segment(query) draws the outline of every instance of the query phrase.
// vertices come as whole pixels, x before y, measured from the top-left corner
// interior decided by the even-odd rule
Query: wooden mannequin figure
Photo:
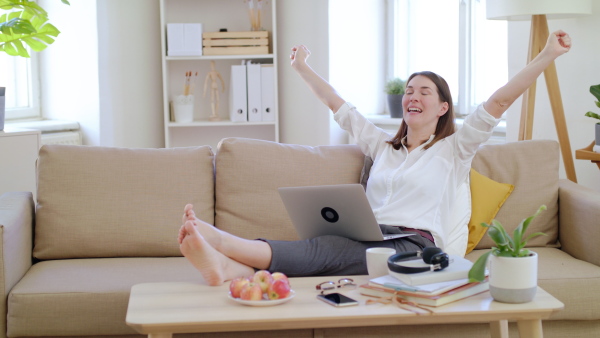
[[[211,60],[211,71],[207,75],[205,79],[204,88],[204,97],[206,97],[207,85],[210,78],[210,82],[211,97],[211,110],[210,121],[219,121],[220,119],[218,114],[219,108],[219,100],[220,100],[218,80],[220,80],[222,87],[222,92],[226,91],[225,90],[225,84],[223,79],[220,73],[215,70],[215,62]]]

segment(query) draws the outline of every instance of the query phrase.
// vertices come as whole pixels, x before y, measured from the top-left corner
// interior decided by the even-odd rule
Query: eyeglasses
[[[342,278],[337,281],[337,283],[332,281],[328,281],[320,283],[316,285],[316,290],[320,290],[322,295],[332,291],[333,291],[339,288],[343,288],[352,289],[356,288],[357,286],[354,282],[354,280],[349,278]]]

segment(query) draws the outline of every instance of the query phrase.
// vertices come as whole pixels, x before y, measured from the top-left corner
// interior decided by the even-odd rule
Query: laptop
[[[336,235],[359,241],[380,241],[410,236],[415,234],[383,234],[374,215],[365,193],[363,186],[359,184],[342,184],[340,185],[306,186],[298,187],[282,187],[278,189],[288,214],[301,239],[308,239],[325,235]]]

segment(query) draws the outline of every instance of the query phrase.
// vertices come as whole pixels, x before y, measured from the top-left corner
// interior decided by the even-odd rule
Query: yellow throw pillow
[[[497,182],[479,173],[471,168],[470,178],[471,200],[472,205],[471,218],[469,222],[469,230],[467,254],[473,250],[483,237],[487,231],[486,227],[481,226],[481,223],[489,223],[493,220],[500,208],[512,192],[515,186],[511,184]]]

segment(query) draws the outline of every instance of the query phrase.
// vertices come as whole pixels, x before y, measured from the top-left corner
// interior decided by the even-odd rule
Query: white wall
[[[160,18],[158,1],[138,0],[119,1],[115,0],[102,0],[98,2],[99,79],[101,119],[100,118],[101,144],[111,146],[138,147],[164,147],[161,60],[160,37]]]
[[[327,80],[329,75],[328,1],[316,0],[279,0],[277,4],[278,53],[279,85],[279,95],[280,141],[284,143],[292,143],[308,145],[314,145],[329,144],[330,127],[335,123],[330,120],[331,112],[312,93],[297,74],[291,67],[289,57],[292,46],[302,44],[307,46],[311,52],[309,63],[314,70]]]
[[[158,0],[132,0],[72,1],[68,7],[57,0],[42,0],[41,5],[47,8],[51,20],[62,32],[54,44],[42,53],[42,106],[44,118],[79,120],[84,136],[84,144],[126,147],[164,147],[162,104],[162,90],[159,11]]]
[[[575,160],[575,150],[587,147],[594,139],[594,128],[595,120],[583,115],[588,111],[600,112],[594,103],[595,99],[593,95],[589,93],[589,87],[600,83],[600,66],[598,59],[600,48],[596,32],[600,31],[600,0],[593,0],[593,15],[572,19],[550,20],[548,22],[550,32],[561,29],[569,33],[573,40],[573,46],[570,52],[556,60],[556,65],[569,136],[573,155],[578,183],[600,192],[600,171],[596,164],[586,160]],[[534,118],[533,139],[549,139],[558,140],[544,78],[542,74],[538,80],[536,94]],[[509,50],[509,73],[512,77],[516,72],[525,66],[529,41],[530,21],[519,22],[509,22]],[[508,110],[507,121],[507,140],[512,141],[518,140],[519,119],[521,108],[521,98]],[[560,178],[566,178],[564,167],[561,161],[560,172]]]

